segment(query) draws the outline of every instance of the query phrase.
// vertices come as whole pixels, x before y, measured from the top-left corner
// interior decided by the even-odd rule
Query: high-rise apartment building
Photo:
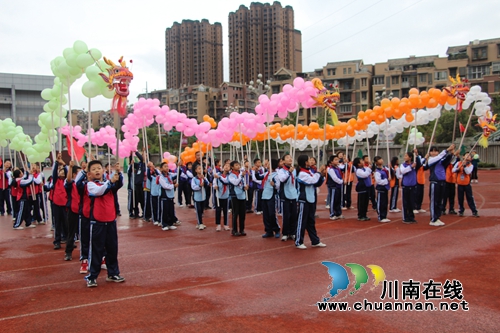
[[[271,77],[281,68],[286,68],[296,72],[302,72],[302,55],[301,32],[294,29],[294,12],[291,6],[282,7],[282,5],[276,0],[272,5],[252,2],[249,9],[242,4],[236,12],[229,13],[229,48],[230,82],[239,83],[246,83],[256,79],[259,72],[265,77]]]
[[[166,29],[165,37],[166,45],[166,74],[167,88],[172,88],[176,89],[185,86],[203,84],[209,86],[219,86],[223,81],[223,56],[222,25],[219,23],[210,24],[208,20],[204,19],[200,21],[184,20],[180,23],[176,22],[171,27]]]

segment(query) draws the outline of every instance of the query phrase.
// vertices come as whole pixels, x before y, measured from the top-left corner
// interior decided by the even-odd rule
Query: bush
[[[478,168],[494,168],[497,166],[493,163],[480,162],[479,164],[478,162]]]

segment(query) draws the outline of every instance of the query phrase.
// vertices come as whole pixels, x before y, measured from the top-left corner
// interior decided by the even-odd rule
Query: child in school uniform
[[[230,171],[230,164],[226,163],[221,171],[214,173],[213,188],[216,192],[214,193],[214,197],[216,209],[216,215],[215,219],[217,232],[221,231],[221,221],[222,213],[224,216],[224,230],[229,231],[230,229],[228,225],[229,195],[229,182],[228,178]]]
[[[60,249],[62,240],[61,236],[62,234],[67,235],[66,225],[67,209],[66,205],[68,200],[66,190],[64,186],[68,171],[62,159],[62,154],[59,153],[53,167],[52,179],[53,189],[53,199],[52,212],[55,228],[54,245],[54,249]]]
[[[403,215],[403,223],[407,224],[418,223],[415,219],[414,210],[415,198],[417,181],[416,176],[417,171],[421,166],[419,157],[414,159],[414,152],[407,152],[404,157],[404,163],[400,165],[400,172],[402,176],[401,185],[402,183],[402,199],[403,207],[402,211]]]
[[[298,195],[297,191],[292,158],[290,154],[286,154],[283,158],[283,167],[279,171],[277,177],[280,184],[280,197],[282,205],[283,226],[282,229],[282,241],[287,241],[289,238],[295,240],[295,233],[297,225],[297,201]]]
[[[147,165],[145,174],[144,189],[143,187],[144,195],[144,221],[147,222],[151,222],[153,217],[152,206],[152,201],[151,188],[152,186],[150,177],[147,176],[147,172],[151,167],[155,168],[152,162],[150,161]]]
[[[66,207],[68,211],[66,220],[67,239],[65,252],[65,256],[64,260],[68,261],[72,261],[72,252],[75,246],[74,245],[75,235],[77,234],[79,222],[80,212],[80,197],[81,195],[76,185],[75,179],[81,168],[79,166],[75,166],[73,161],[70,161],[66,180],[64,185],[67,192],[67,198],[68,198]]]
[[[231,169],[231,172],[228,177],[230,185],[230,195],[232,203],[232,236],[246,236],[245,229],[246,205],[246,193],[249,187],[245,179],[247,175],[248,171],[240,171],[241,164],[236,161],[232,161],[230,165]]]
[[[176,222],[175,217],[174,207],[175,189],[178,186],[171,177],[169,168],[167,162],[162,162],[160,166],[160,174],[157,179],[157,183],[161,186],[160,198],[161,204],[161,222],[162,230],[165,231],[178,229],[174,224]]]
[[[19,209],[16,220],[14,223],[13,228],[16,230],[20,230],[25,229],[20,225],[24,219],[26,228],[34,228],[37,226],[32,222],[31,213],[31,208],[29,204],[29,198],[32,194],[31,189],[31,185],[33,181],[33,175],[26,170],[23,177],[21,171],[17,180],[17,200],[19,204]]]
[[[295,245],[297,249],[307,249],[307,247],[304,243],[305,231],[307,231],[313,247],[326,247],[326,245],[320,241],[316,231],[315,224],[316,189],[322,185],[324,181],[322,174],[324,171],[324,167],[319,172],[312,174],[309,168],[309,157],[306,155],[302,155],[298,157],[298,165],[300,169],[297,176],[297,181],[299,189],[298,199],[299,215],[296,232]],[[339,199],[339,206],[340,204],[340,197]]]
[[[416,177],[417,183],[415,190],[416,194],[415,195],[414,214],[423,213],[427,210],[422,209],[422,205],[424,196],[425,182],[425,172],[426,168],[422,167],[417,170]],[[420,152],[418,150],[414,150],[415,159],[420,159],[420,165],[424,166],[426,162],[426,158],[422,157]]]
[[[372,203],[372,207],[375,211],[377,209],[377,205],[375,191],[374,181],[374,177],[373,173],[375,169],[374,165],[371,161],[369,156],[364,154],[363,159],[365,168],[370,168],[372,172],[371,177],[370,175],[371,182],[370,180],[371,185],[368,188],[369,199]]]
[[[329,159],[329,165],[330,165],[327,169],[327,184],[329,193],[330,203],[329,201],[330,211],[330,219],[332,220],[343,219],[344,217],[342,214],[342,199],[343,181],[342,173],[339,166],[339,158],[333,154]]]
[[[367,221],[371,220],[367,216],[370,194],[370,189],[372,186],[371,175],[372,177],[372,171],[370,167],[366,166],[364,161],[359,158],[354,158],[353,164],[356,169],[356,176],[358,180],[356,187],[356,191],[358,194],[358,208],[358,221]]]
[[[388,178],[389,174],[389,170],[383,166],[384,160],[379,156],[375,156],[374,161],[376,168],[374,175],[375,181],[375,185],[377,192],[377,205],[378,221],[382,223],[386,223],[391,221],[387,218],[388,198],[388,192],[390,188],[389,180]]]
[[[479,216],[473,195],[471,184],[471,175],[473,171],[474,166],[472,162],[472,157],[470,153],[466,153],[464,157],[464,161],[459,160],[455,164],[452,171],[457,174],[458,194],[459,212],[459,216],[464,216],[465,209],[464,206],[464,194],[466,197],[468,205],[472,212],[474,217],[479,218]]]
[[[151,185],[151,207],[153,223],[156,226],[161,225],[160,207],[161,205],[160,201],[161,187],[159,183],[159,179],[157,182],[157,177],[159,177],[160,173],[151,163],[148,166],[146,173]]]
[[[203,213],[208,190],[210,190],[208,180],[204,177],[202,165],[197,163],[195,171],[196,176],[192,179],[191,186],[193,192],[193,196],[195,209],[197,217],[197,223],[196,228],[203,231],[206,227],[203,223]]]
[[[391,176],[390,185],[391,189],[390,204],[390,208],[389,212],[394,213],[402,212],[397,207],[398,197],[399,193],[400,179],[402,177],[399,170],[399,158],[396,156],[391,159],[390,168]]]
[[[254,161],[254,165],[251,171],[251,176],[253,185],[253,189],[252,189],[254,197],[254,212],[258,215],[262,214],[262,202],[261,204],[263,187],[262,184],[262,176],[266,171],[262,165],[261,159],[257,158]],[[257,177],[258,174],[261,177]]]
[[[449,209],[447,214],[453,215],[457,215],[457,212],[454,210],[455,204],[456,191],[457,175],[453,170],[454,165],[456,164],[457,160],[456,158],[452,158],[452,160],[446,169],[446,185],[445,194],[442,205],[442,215],[446,215],[446,210],[447,204]]]
[[[18,191],[22,190],[18,186],[18,180],[22,179],[23,174],[20,169],[15,169],[12,173],[11,177],[10,186],[11,199],[12,205],[12,209],[13,221],[16,221],[19,211],[19,203],[17,199]],[[21,229],[17,229],[19,230],[24,229],[22,226]]]

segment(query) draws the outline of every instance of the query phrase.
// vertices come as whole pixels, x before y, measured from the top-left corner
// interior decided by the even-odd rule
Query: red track
[[[87,288],[77,260],[65,263],[63,250],[53,251],[49,225],[19,231],[13,230],[10,217],[0,217],[0,332],[95,332],[99,331],[138,332],[164,331],[181,332],[299,332],[327,330],[333,332],[498,332],[500,323],[500,292],[496,284],[500,275],[500,204],[498,199],[500,179],[498,171],[480,171],[481,183],[472,185],[481,219],[470,218],[470,210],[466,211],[466,217],[444,216],[445,227],[430,227],[428,213],[417,215],[418,225],[401,224],[401,214],[390,214],[391,224],[376,223],[376,212],[370,211],[371,222],[359,222],[354,219],[356,211],[346,211],[347,220],[330,221],[324,206],[324,194],[319,196],[317,227],[321,241],[328,245],[323,249],[309,248],[304,251],[295,249],[292,242],[260,238],[263,231],[262,216],[247,215],[247,237],[233,238],[228,231],[215,232],[213,211],[205,213],[205,223],[210,227],[203,231],[196,230],[194,210],[177,209],[178,216],[183,223],[177,230],[165,232],[149,223],[128,219],[125,214],[119,220],[119,264],[126,283],[106,283],[103,272],[98,278],[98,288]],[[319,263],[326,260],[342,264],[354,262],[362,265],[375,264],[384,268],[388,280],[446,281],[456,279],[461,281],[470,312],[319,312],[315,304],[326,292],[331,281],[326,268]],[[380,301],[381,287],[372,290],[365,285],[356,295],[345,298],[350,302],[366,298],[370,301]],[[121,191],[122,212],[126,213],[126,191]],[[428,207],[426,194],[424,208]]]

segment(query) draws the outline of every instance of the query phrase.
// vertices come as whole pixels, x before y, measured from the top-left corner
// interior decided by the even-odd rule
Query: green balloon
[[[99,88],[95,82],[91,81],[88,81],[83,85],[82,90],[83,95],[89,98],[93,98],[97,96],[100,93]]]
[[[95,48],[90,49],[89,51],[93,58],[94,59],[97,61],[98,60],[102,57],[102,53],[97,49]]]
[[[81,68],[85,68],[93,64],[94,62],[94,61],[90,55],[86,53],[84,53],[77,56],[76,61],[77,66]]]
[[[101,92],[102,96],[109,99],[113,98],[115,94],[114,90],[109,90],[107,86],[105,86],[101,88]]]
[[[75,76],[82,72],[82,69],[76,66],[74,67],[69,67],[69,73],[73,76]]]
[[[54,85],[51,91],[51,93],[52,97],[56,98],[60,97],[61,93],[61,86],[57,85]]]
[[[49,103],[45,103],[43,107],[43,109],[45,112],[49,112],[50,113],[54,111],[54,110],[50,108]]]
[[[52,89],[48,88],[42,90],[41,95],[42,99],[47,100],[45,101],[49,101],[51,100],[53,96],[52,95]]]
[[[102,82],[102,79],[99,74],[102,71],[96,66],[90,66],[86,68],[85,73],[87,77],[90,81],[96,81],[101,80]]]
[[[80,40],[76,40],[73,45],[73,51],[74,49],[75,53],[80,54],[86,53],[88,51],[88,47],[85,42],[84,42]]]
[[[75,50],[74,52],[73,48],[66,48],[65,50],[64,48],[63,55],[66,60],[69,59],[67,58],[75,54]]]

